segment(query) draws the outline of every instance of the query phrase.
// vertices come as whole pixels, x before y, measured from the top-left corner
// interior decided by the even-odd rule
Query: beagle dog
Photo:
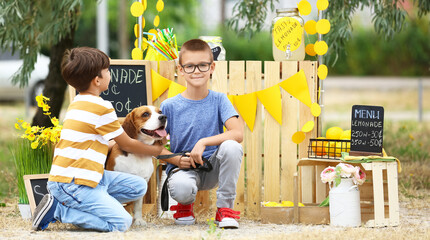
[[[166,136],[167,134],[165,129],[167,122],[167,117],[163,115],[160,109],[153,106],[141,106],[132,110],[126,117],[122,125],[123,129],[131,138],[136,139],[146,144],[151,145],[160,140],[162,144],[166,143]],[[139,154],[138,155],[122,151],[116,143],[114,145],[108,154],[106,165],[106,169],[108,170],[124,172],[140,176],[148,182],[154,170],[152,156]],[[142,217],[142,208],[143,198],[141,198],[134,202],[134,207],[133,209],[134,215],[133,219],[134,225],[142,226],[147,224]]]

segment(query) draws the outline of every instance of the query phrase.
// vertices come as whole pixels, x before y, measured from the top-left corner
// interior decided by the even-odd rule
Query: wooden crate
[[[320,207],[314,204],[311,204],[304,207],[298,207],[298,214],[297,218],[294,214],[295,207],[269,207],[261,206],[261,222],[264,223],[287,224],[299,223],[304,224],[329,224],[330,219],[329,216],[329,207]]]
[[[399,210],[398,187],[398,175],[397,162],[374,162],[370,163],[350,163],[353,165],[362,167],[366,174],[366,181],[363,185],[359,186],[361,206],[361,218],[364,225],[370,227],[395,226],[399,226]],[[304,158],[299,161],[298,165],[299,167],[300,183],[308,181],[303,179],[304,177],[311,178],[311,184],[307,186],[301,185],[301,193],[300,198],[305,205],[310,203],[315,204],[319,203],[327,197],[329,191],[328,184],[323,184],[320,179],[320,174],[323,169],[328,166],[335,166],[341,161],[337,160],[318,159]],[[303,167],[311,168],[313,172],[311,175],[306,175],[300,174]]]

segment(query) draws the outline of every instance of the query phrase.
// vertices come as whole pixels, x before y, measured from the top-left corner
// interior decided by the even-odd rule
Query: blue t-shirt
[[[162,102],[161,107],[162,112],[167,116],[167,125],[166,130],[170,135],[170,142],[171,152],[178,153],[182,151],[186,151],[190,152],[196,144],[198,140],[223,133],[223,127],[226,121],[232,117],[239,117],[233,106],[225,94],[209,90],[209,94],[202,100],[191,100],[185,98],[179,94]],[[202,156],[208,158],[217,150],[218,146],[207,146]],[[174,166],[173,164],[168,164],[166,171],[168,173]]]

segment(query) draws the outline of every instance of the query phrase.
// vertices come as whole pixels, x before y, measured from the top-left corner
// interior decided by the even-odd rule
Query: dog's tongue
[[[167,133],[165,129],[163,128],[164,129],[158,129],[154,131],[161,137],[163,137],[167,136]]]

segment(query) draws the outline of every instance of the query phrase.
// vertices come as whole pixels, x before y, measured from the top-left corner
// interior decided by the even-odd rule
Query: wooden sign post
[[[119,118],[124,117],[135,108],[144,105],[152,105],[152,95],[151,72],[149,61],[139,60],[111,60],[109,69],[111,76],[111,81],[107,90],[100,95],[103,99],[111,102]],[[76,90],[70,87],[70,96],[72,100],[76,94]]]
[[[373,155],[382,156],[383,138],[384,109],[384,108],[380,106],[355,105],[352,107],[351,128],[351,148],[349,154],[352,156],[364,156]]]

